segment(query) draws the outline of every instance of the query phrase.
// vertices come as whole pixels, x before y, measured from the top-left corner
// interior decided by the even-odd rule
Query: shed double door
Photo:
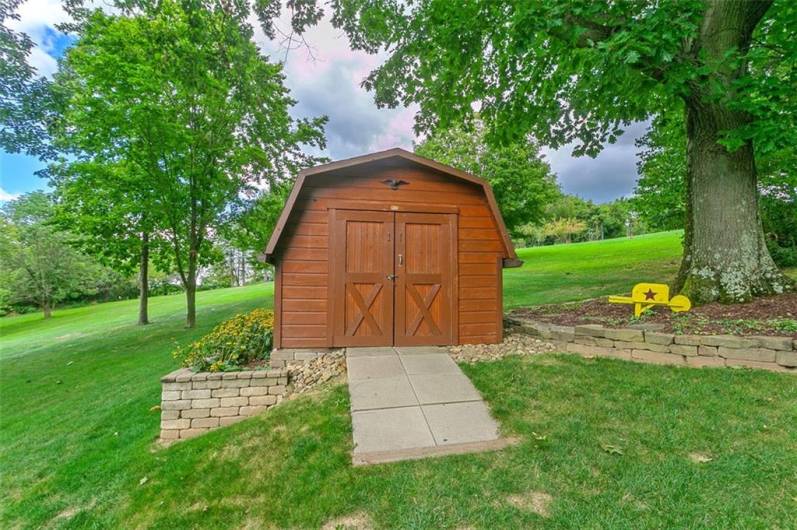
[[[331,210],[330,261],[332,283],[330,292],[331,332],[333,346],[375,346],[444,345],[453,343],[456,320],[456,215],[381,211]]]

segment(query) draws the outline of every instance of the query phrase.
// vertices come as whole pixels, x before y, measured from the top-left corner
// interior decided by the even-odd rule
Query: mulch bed
[[[656,307],[648,311],[638,319],[634,319],[632,305],[609,304],[606,297],[580,302],[521,308],[511,311],[509,316],[520,319],[529,319],[563,325],[571,325],[595,323],[614,328],[629,327],[646,327],[666,332],[692,334],[770,335],[797,337],[797,293],[757,298],[750,303],[730,305],[714,303],[697,307],[685,313],[674,313],[665,307]]]

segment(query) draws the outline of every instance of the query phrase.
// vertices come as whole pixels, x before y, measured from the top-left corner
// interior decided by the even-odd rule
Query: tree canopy
[[[482,123],[477,121],[471,129],[456,127],[437,131],[416,146],[415,151],[419,154],[463,170],[487,180],[491,185],[508,230],[514,231],[521,225],[538,221],[542,218],[545,205],[559,194],[557,185],[548,163],[541,158],[538,147],[530,138],[504,145],[493,145],[485,141],[485,130]]]
[[[68,298],[91,290],[96,284],[95,277],[101,272],[96,264],[75,250],[70,244],[70,235],[52,225],[54,215],[52,199],[43,192],[39,191],[30,193],[5,204],[0,212],[0,275],[3,286],[10,291],[8,302],[19,304],[34,304],[42,310],[45,318],[49,318],[56,304]]]
[[[684,105],[687,136],[687,199],[684,258],[674,290],[686,292],[697,304],[716,300],[735,302],[794,288],[794,283],[779,272],[767,250],[757,208],[757,181],[753,143],[773,152],[795,141],[797,117],[793,86],[797,85],[797,37],[797,5],[787,0],[691,0],[678,2],[586,0],[547,2],[475,0],[470,2],[426,1],[341,0],[333,3],[333,23],[346,31],[354,48],[373,53],[385,51],[387,58],[363,82],[381,106],[418,103],[417,129],[429,132],[469,119],[475,108],[490,131],[489,140],[502,143],[529,135],[554,148],[575,141],[575,154],[596,155],[605,143],[614,142],[629,121],[647,119],[678,104]],[[298,31],[318,19],[317,2],[303,2],[294,25]],[[275,9],[275,2],[266,2],[270,11],[261,8],[261,17]],[[729,218],[724,212],[732,208],[736,214]]]
[[[168,0],[160,2],[137,2],[133,11],[111,16],[99,10],[82,13],[79,41],[67,53],[54,84],[61,117],[51,130],[65,157],[53,168],[54,182],[65,200],[81,201],[78,218],[90,215],[93,199],[82,199],[83,191],[92,186],[119,205],[114,220],[126,220],[119,228],[133,240],[138,233],[153,233],[171,249],[156,255],[163,269],[177,271],[187,295],[187,323],[192,327],[195,320],[195,293],[199,268],[216,258],[210,237],[228,218],[230,206],[242,196],[256,194],[258,185],[276,185],[316,159],[303,151],[302,146],[324,147],[323,118],[294,121],[288,110],[294,103],[284,86],[282,68],[261,55],[253,41],[247,5]]]
[[[37,76],[36,70],[26,61],[34,44],[27,34],[12,30],[3,22],[7,20],[18,20],[19,16],[16,12],[22,0],[3,0],[0,4],[0,147],[11,153],[23,152],[39,156],[51,155],[45,131],[46,102],[49,96],[48,85],[46,80]]]

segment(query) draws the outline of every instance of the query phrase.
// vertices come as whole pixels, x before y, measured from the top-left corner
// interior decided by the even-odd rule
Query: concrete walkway
[[[485,403],[476,389],[443,348],[429,347],[402,348],[381,347],[377,348],[348,348],[346,354],[351,405],[354,443],[353,463],[357,465],[377,463],[439,455],[498,449],[507,446],[508,440],[500,438],[497,424],[491,416]]]

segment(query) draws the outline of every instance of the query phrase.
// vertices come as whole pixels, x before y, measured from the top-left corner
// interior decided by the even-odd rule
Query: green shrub
[[[221,323],[201,339],[174,351],[174,357],[181,360],[183,366],[191,368],[196,371],[209,371],[214,372],[239,370],[253,360],[268,360],[272,344],[274,315],[272,311],[256,309],[248,313],[239,314]]]

